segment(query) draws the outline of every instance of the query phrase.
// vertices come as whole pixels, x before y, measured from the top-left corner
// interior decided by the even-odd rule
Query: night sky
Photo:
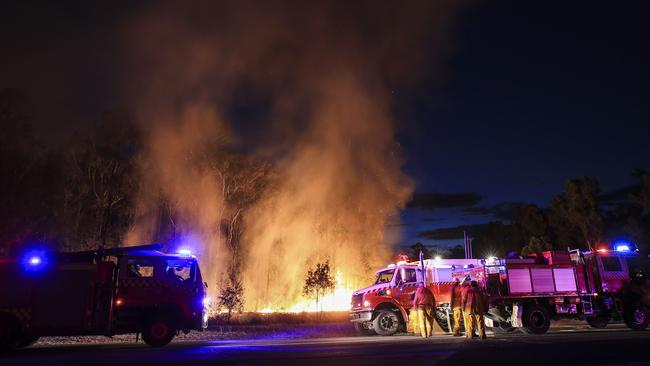
[[[404,147],[407,173],[416,181],[416,192],[439,192],[441,200],[403,211],[404,244],[420,240],[417,235],[422,230],[488,221],[496,218],[492,208],[501,204],[527,202],[545,205],[563,189],[565,179],[585,175],[597,177],[604,192],[633,183],[632,168],[650,169],[650,91],[650,3],[644,1],[582,2],[476,1],[465,8],[449,35],[453,50],[443,70],[434,77],[424,77],[417,85],[394,91],[399,143]],[[66,134],[96,118],[102,111],[130,107],[121,98],[114,78],[121,56],[114,32],[121,22],[149,2],[21,2],[3,2],[0,17],[0,39],[3,51],[0,61],[0,88],[19,87],[32,97],[41,130],[56,144],[62,142]]]

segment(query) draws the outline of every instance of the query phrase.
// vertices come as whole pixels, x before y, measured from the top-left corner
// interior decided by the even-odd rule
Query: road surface
[[[126,344],[39,346],[0,355],[0,365],[20,366],[25,365],[184,365],[304,365],[308,366],[329,365],[392,365],[502,365],[626,365],[631,366],[650,365],[650,331],[634,332],[621,327],[611,329],[595,330],[554,329],[547,334],[538,336],[525,335],[517,332],[505,335],[491,335],[488,340],[467,340],[444,335],[424,339],[409,335],[386,337],[353,337],[310,339],[258,339],[246,340],[177,342],[163,348],[155,349],[141,344]]]

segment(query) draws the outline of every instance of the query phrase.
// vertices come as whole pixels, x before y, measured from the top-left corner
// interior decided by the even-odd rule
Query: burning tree
[[[228,284],[225,286],[221,287],[219,296],[218,307],[221,309],[227,309],[227,321],[229,322],[231,318],[233,311],[242,311],[244,303],[243,295],[244,289],[242,284],[239,279],[229,279]]]
[[[334,289],[335,285],[330,269],[329,261],[327,260],[323,263],[317,263],[315,268],[312,270],[308,270],[305,280],[305,284],[303,290],[303,294],[306,296],[310,296],[315,295],[317,308],[318,308],[320,299],[326,292]]]

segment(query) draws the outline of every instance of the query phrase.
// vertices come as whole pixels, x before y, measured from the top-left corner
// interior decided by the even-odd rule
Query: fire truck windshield
[[[375,284],[390,283],[395,272],[395,269],[389,269],[391,270],[387,270],[379,272],[376,279]]]

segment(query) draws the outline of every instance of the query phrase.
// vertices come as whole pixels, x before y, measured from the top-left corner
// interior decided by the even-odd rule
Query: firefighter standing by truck
[[[473,290],[474,301],[476,304],[474,307],[474,323],[478,331],[479,337],[482,339],[486,339],[485,322],[484,316],[488,308],[487,297],[485,291],[479,287],[477,281],[471,281],[471,286]]]
[[[472,310],[472,306],[473,290],[470,285],[470,278],[465,278],[462,283],[461,296],[461,305],[463,316],[466,337],[470,338],[474,337],[474,332]]]
[[[435,303],[433,293],[429,289],[425,287],[423,282],[419,282],[414,298],[413,305],[414,309],[417,309],[418,319],[420,327],[421,336],[425,338],[430,337],[432,333],[432,325],[433,307]]]
[[[452,310],[453,320],[453,336],[461,336],[461,321],[463,314],[461,303],[462,296],[461,291],[462,291],[459,279],[454,277],[453,284],[450,291],[450,306]]]

